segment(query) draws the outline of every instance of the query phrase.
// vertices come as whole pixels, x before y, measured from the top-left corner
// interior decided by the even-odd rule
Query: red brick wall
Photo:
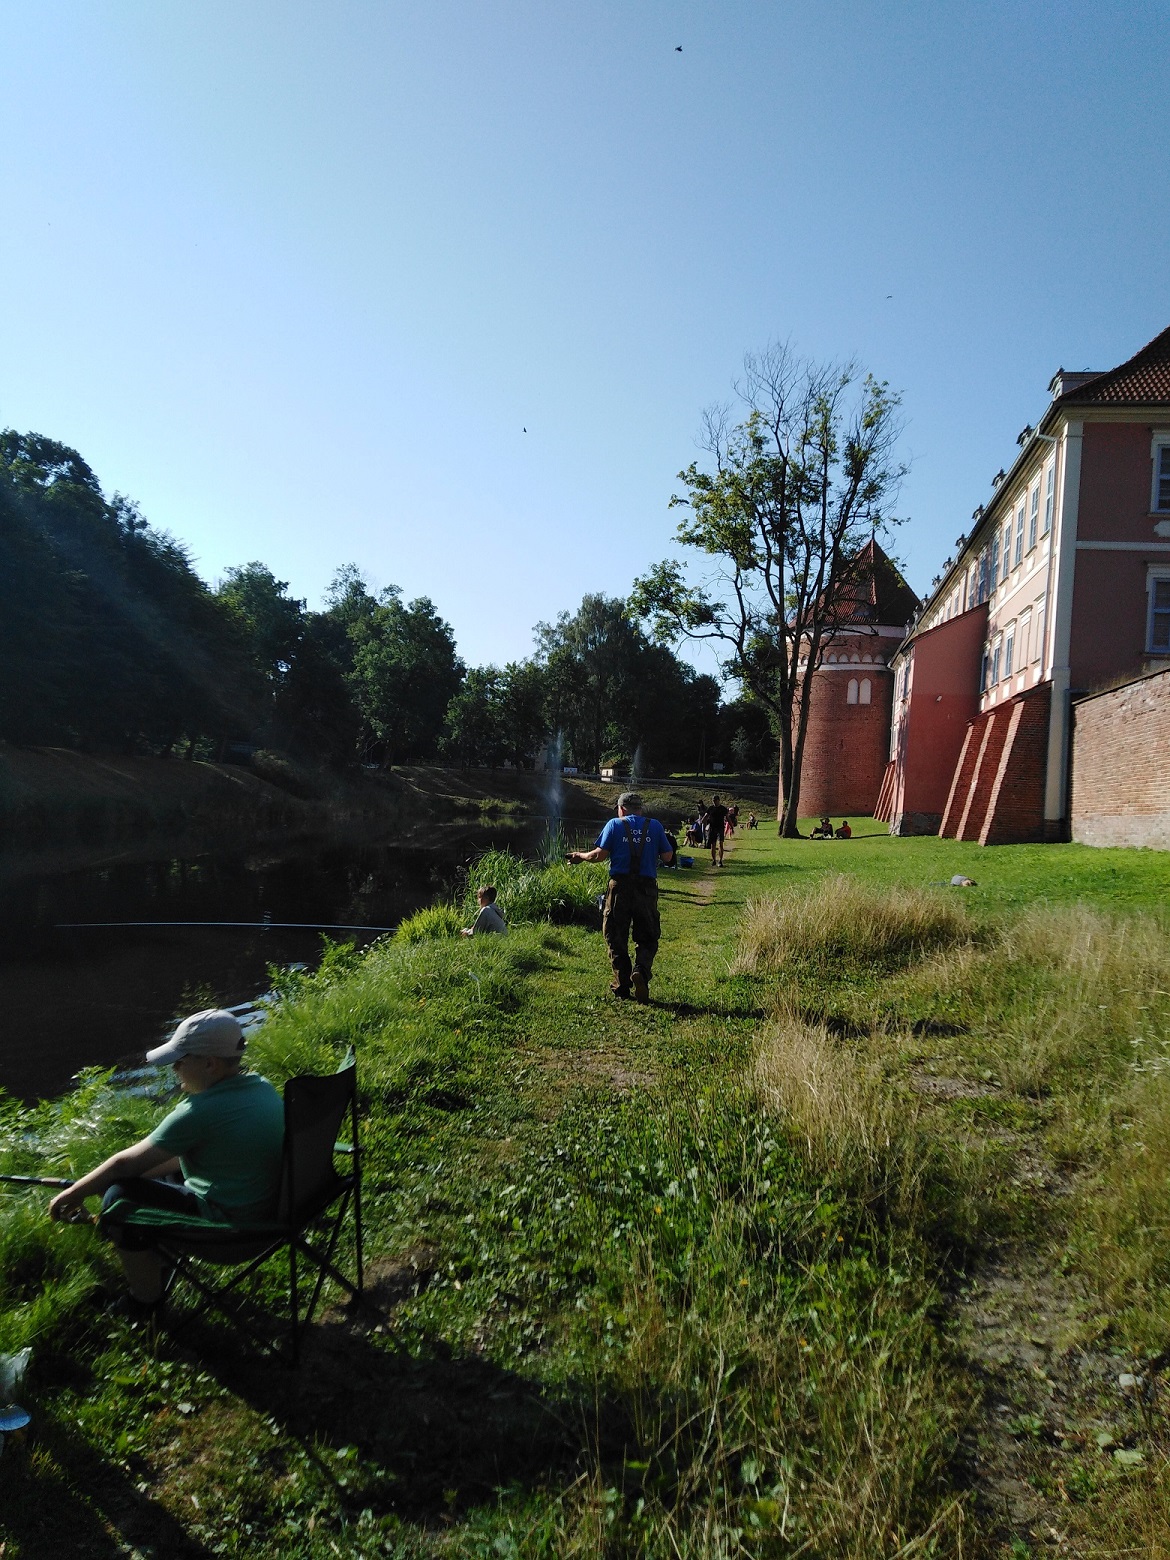
[[[1072,747],[1071,828],[1073,841],[1096,846],[1141,846],[1170,850],[1170,669],[1075,703]]]
[[[888,667],[870,664],[852,664],[841,670],[822,669],[815,674],[804,753],[798,811],[801,816],[842,815],[871,815],[876,805],[889,753],[893,677]],[[868,706],[846,702],[849,678],[870,679],[872,701]]]

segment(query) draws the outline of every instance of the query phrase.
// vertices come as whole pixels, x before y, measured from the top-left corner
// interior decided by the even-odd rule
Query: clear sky
[[[907,479],[896,549],[921,594],[1044,404],[1055,368],[1112,367],[1170,323],[1169,17],[1166,4],[733,1],[702,4],[392,0],[0,0],[0,424],[46,433],[80,449],[107,488],[137,497],[150,521],[187,542],[204,577],[257,558],[315,606],[338,564],[356,562],[374,584],[432,597],[471,665],[527,655],[533,626],[598,590],[617,595],[669,548],[676,473],[693,458],[701,408],[726,396],[744,351],[783,337],[814,358],[855,357],[903,394]]]

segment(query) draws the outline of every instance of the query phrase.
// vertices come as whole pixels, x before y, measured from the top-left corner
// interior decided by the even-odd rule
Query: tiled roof
[[[901,626],[910,622],[920,605],[919,600],[898,569],[873,539],[856,556],[850,581],[841,587],[845,605],[838,621],[842,627],[852,624]]]
[[[1111,370],[1096,376],[1061,398],[1060,405],[1123,405],[1170,401],[1170,326],[1126,362]]]

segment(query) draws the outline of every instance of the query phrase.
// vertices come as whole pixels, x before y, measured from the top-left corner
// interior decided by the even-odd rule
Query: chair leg
[[[298,1273],[297,1255],[295,1242],[290,1241],[288,1248],[289,1256],[289,1296],[291,1323],[291,1355],[294,1366],[299,1362],[299,1353],[300,1339]]]

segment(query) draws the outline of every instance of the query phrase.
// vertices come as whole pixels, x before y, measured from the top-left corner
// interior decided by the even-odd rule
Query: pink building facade
[[[1104,373],[1057,373],[1051,384],[1052,399],[1036,426],[1023,429],[1011,468],[997,474],[990,502],[976,510],[971,534],[962,538],[895,660],[891,747],[878,811],[896,833],[936,832],[989,843],[1068,836],[1071,699],[1111,682],[1170,664],[1170,328],[1125,363]]]

